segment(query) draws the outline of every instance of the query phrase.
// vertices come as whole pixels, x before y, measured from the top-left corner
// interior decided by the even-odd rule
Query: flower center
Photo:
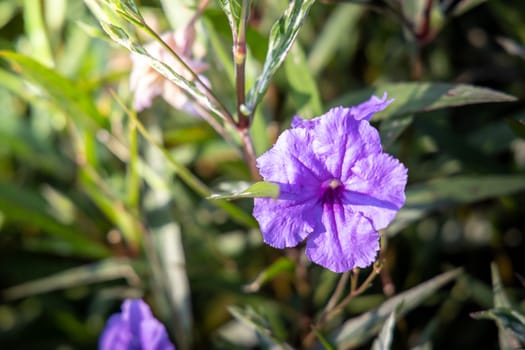
[[[340,180],[336,179],[331,179],[324,182],[321,187],[322,193],[322,200],[324,204],[328,203],[332,204],[339,201],[341,198],[341,194],[344,189],[344,187]]]

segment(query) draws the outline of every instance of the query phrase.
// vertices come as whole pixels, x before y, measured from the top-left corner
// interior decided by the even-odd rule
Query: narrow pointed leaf
[[[499,307],[501,308],[496,308],[485,311],[476,312],[471,314],[472,317],[476,319],[488,319],[496,321],[500,325],[505,329],[512,332],[512,336],[516,337],[525,344],[525,316],[516,310],[513,310],[509,308]],[[509,335],[504,334],[505,338]]]
[[[372,346],[372,350],[390,350],[393,338],[394,329],[396,318],[396,314],[395,309],[390,315],[384,324],[379,335],[375,340]]]
[[[496,175],[492,176],[479,176],[473,177],[465,176],[450,178],[433,180],[426,183],[413,185],[408,187],[406,193],[406,201],[405,205],[399,212],[395,220],[387,229],[387,234],[391,235],[395,234],[411,223],[423,217],[430,211],[447,206],[474,202],[488,198],[501,196],[525,190],[525,179],[523,176]]]
[[[511,302],[504,289],[499,272],[498,267],[495,263],[491,263],[491,268],[492,284],[494,299],[494,308],[499,310],[500,309],[509,309],[512,307]],[[516,335],[512,333],[512,330],[508,329],[507,325],[501,321],[499,317],[495,317],[496,323],[498,328],[499,338],[499,345],[502,350],[516,349],[519,345],[519,340],[517,339]]]
[[[459,276],[462,270],[456,269],[435,277],[388,300],[377,308],[347,321],[330,334],[328,338],[331,343],[336,345],[338,349],[346,349],[356,347],[367,341],[374,335],[380,331],[381,326],[393,311],[397,310],[396,317],[400,317],[420,304],[439,289]],[[320,350],[320,345],[313,349]]]
[[[284,342],[280,341],[273,336],[272,331],[266,324],[265,320],[262,316],[258,314],[251,308],[244,309],[237,307],[231,306],[227,309],[233,317],[244,325],[256,331],[260,338],[262,344],[259,344],[265,348],[276,350],[292,350],[293,348],[288,344]]]
[[[97,258],[105,257],[109,255],[109,251],[102,243],[89,239],[87,234],[79,228],[72,225],[66,225],[60,222],[49,214],[50,209],[46,204],[43,198],[28,190],[9,183],[0,182],[0,211],[3,215],[6,221],[11,221],[17,223],[30,224],[52,237],[56,237],[62,241],[60,254],[65,255],[74,255],[82,257]]]
[[[9,62],[13,70],[17,72],[26,79],[37,86],[52,99],[54,103],[66,112],[67,116],[77,123],[85,127],[92,128],[101,127],[104,123],[104,118],[99,112],[93,101],[93,98],[87,91],[83,90],[74,82],[61,75],[54,70],[48,68],[30,57],[9,51],[0,51],[0,57]]]
[[[218,188],[223,192],[213,194],[208,197],[208,199],[225,199],[229,200],[243,198],[268,197],[276,199],[279,195],[279,187],[277,184],[260,181],[252,184],[248,182],[240,181],[242,182],[224,183]]]
[[[226,15],[232,32],[232,36],[236,36],[240,19],[241,13],[241,0],[219,0],[219,4],[222,9]]]
[[[462,84],[436,83],[414,83],[398,83],[379,85],[373,88],[369,88],[347,94],[334,102],[334,106],[340,105],[347,106],[354,105],[367,99],[373,94],[382,96],[384,92],[388,93],[389,97],[394,99],[393,103],[383,111],[375,114],[373,120],[375,121],[413,113],[429,111],[443,108],[454,107],[473,104],[497,102],[509,102],[516,101],[516,97],[500,92],[486,88]]]
[[[296,38],[311,7],[316,0],[292,0],[284,14],[273,26],[271,30],[268,50],[262,72],[248,93],[246,106],[249,112],[253,113],[256,107],[264,95],[274,74],[283,62]]]
[[[119,279],[125,279],[130,286],[140,287],[141,280],[134,270],[129,261],[125,259],[107,259],[96,263],[78,267],[63,271],[47,277],[41,278],[15,286],[9,288],[2,291],[2,296],[7,299],[12,300],[49,292],[59,290]]]

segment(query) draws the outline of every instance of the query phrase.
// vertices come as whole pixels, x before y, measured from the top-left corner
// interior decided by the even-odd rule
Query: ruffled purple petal
[[[381,100],[374,96],[358,106],[349,108],[333,108],[321,117],[305,120],[295,116],[292,122],[292,129],[283,132],[272,149],[261,156],[256,162],[264,179],[280,186],[280,196],[278,200],[259,198],[255,199],[254,214],[259,223],[265,242],[279,248],[294,246],[303,240],[307,240],[306,253],[311,260],[335,272],[343,272],[353,268],[369,266],[375,259],[379,246],[379,235],[377,230],[387,226],[405,201],[406,169],[399,161],[383,153],[378,132],[368,122],[374,113],[386,108],[391,102],[385,94]]]
[[[368,100],[356,106],[350,108],[349,111],[352,117],[356,120],[365,120],[369,121],[372,118],[373,114],[383,110],[390,104],[395,100],[393,99],[387,100],[388,97],[385,91],[381,99],[376,96],[373,96]]]
[[[141,323],[141,342],[142,350],[173,350],[174,348],[173,344],[170,341],[168,335],[164,326],[160,322],[155,319],[149,319]]]
[[[127,299],[123,303],[121,308],[123,312],[112,315],[108,321],[104,330],[99,340],[99,350],[173,350],[174,346],[170,341],[165,328],[159,321],[155,319],[148,305],[140,299]]]
[[[263,178],[267,181],[274,182],[280,184],[290,184],[289,191],[291,192],[302,193],[309,190],[312,191],[328,174],[323,163],[319,161],[311,150],[312,138],[309,132],[303,129],[286,130],[282,133],[273,147],[257,159],[257,165]]]
[[[407,170],[405,166],[396,159],[385,153],[373,154],[363,159],[360,159],[351,169],[351,175],[344,183],[345,188],[344,197],[345,205],[349,206],[353,212],[360,212],[372,222],[375,229],[377,230],[385,228],[394,218],[397,212],[405,204],[405,188],[407,180]]]
[[[310,260],[334,272],[344,272],[357,267],[367,267],[375,260],[377,252],[379,248],[379,235],[372,226],[369,220],[361,215],[350,211],[339,203],[331,206],[325,206],[322,216],[322,221],[326,229],[321,232],[310,235],[307,240],[306,253]]]
[[[348,175],[349,169],[360,159],[372,154],[379,154],[382,150],[379,134],[375,128],[371,127],[367,121],[359,121],[345,116],[346,109],[338,107],[331,110],[323,116],[324,119],[314,129],[310,130],[311,137],[313,141],[310,147],[315,154],[317,159],[323,163],[333,177],[344,181]]]
[[[277,200],[266,198],[255,198],[253,215],[259,223],[264,242],[274,247],[279,248],[291,247],[295,246],[304,240],[308,235],[321,229],[321,223],[320,219],[322,211],[322,205],[317,201],[315,196],[311,197],[304,197],[299,200]]]
[[[121,314],[113,314],[108,320],[104,329],[100,337],[98,346],[99,350],[125,350],[130,349],[133,344],[133,335],[129,329],[127,322],[122,319]]]

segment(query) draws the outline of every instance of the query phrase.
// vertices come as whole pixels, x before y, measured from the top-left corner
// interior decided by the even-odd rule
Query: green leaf
[[[9,288],[2,291],[2,295],[7,299],[12,300],[49,292],[59,290],[119,279],[125,279],[129,285],[137,287],[141,285],[141,279],[136,273],[128,260],[124,259],[108,259],[96,263],[74,268],[46,277],[38,279],[15,286]]]
[[[390,350],[392,342],[394,329],[396,318],[396,311],[394,310],[387,319],[384,324],[378,337],[377,337],[372,345],[372,350]]]
[[[244,309],[233,306],[229,306],[228,310],[234,318],[247,327],[256,331],[261,341],[261,346],[265,345],[264,348],[279,350],[290,350],[294,349],[290,345],[275,338],[272,331],[268,326],[266,320],[260,315],[255,312],[252,308],[248,307]]]
[[[53,67],[55,63],[52,53],[51,47],[48,36],[48,32],[44,21],[42,4],[40,1],[26,0],[24,2],[24,22],[26,34],[31,45],[31,56],[37,58],[40,63],[48,67]]]
[[[26,189],[17,187],[11,183],[0,182],[0,212],[4,215],[6,220],[37,227],[51,236],[58,238],[62,240],[60,254],[65,255],[74,255],[82,257],[99,258],[108,256],[109,252],[107,248],[101,243],[89,239],[87,234],[78,228],[74,226],[62,224],[49,214],[49,209],[42,197]]]
[[[332,59],[337,53],[338,49],[354,50],[358,40],[356,33],[358,22],[365,7],[354,4],[339,4],[332,12],[322,29],[321,33],[317,36],[308,56],[308,66],[312,75],[317,76],[321,71]],[[352,35],[343,36],[339,33],[352,33]]]
[[[500,349],[505,350],[517,349],[521,347],[520,340],[525,344],[525,315],[514,309],[503,287],[497,265],[493,262],[491,265],[492,285],[494,301],[494,308],[484,311],[473,313],[470,315],[476,319],[491,319],[495,321],[498,328]]]
[[[501,308],[496,308],[485,311],[476,312],[471,314],[472,317],[476,319],[490,319],[495,321],[504,328],[520,339],[520,341],[525,343],[525,315],[521,314],[519,311],[503,307],[499,307]],[[505,332],[504,337],[509,337]],[[501,343],[501,336],[500,341]]]
[[[238,27],[240,19],[241,13],[241,9],[242,5],[241,0],[219,0],[219,4],[222,9],[226,15],[232,32],[232,36],[237,36]]]
[[[265,284],[270,281],[277,276],[281,274],[293,272],[295,268],[295,264],[293,260],[289,259],[290,258],[281,257],[274,262],[267,268],[262,271],[257,277],[254,281],[249,284],[244,286],[243,290],[247,292],[256,292]]]
[[[280,189],[277,184],[260,181],[262,182],[251,183],[243,181],[239,181],[237,182],[226,182],[221,184],[218,189],[223,192],[213,194],[207,197],[209,199],[226,199],[230,200],[235,199],[244,198],[267,197],[277,199],[279,196]]]
[[[54,103],[67,113],[65,114],[78,124],[91,129],[97,128],[103,125],[105,121],[103,116],[99,112],[93,101],[93,97],[86,91],[82,89],[74,82],[66,78],[55,71],[48,68],[31,58],[11,51],[0,51],[0,56],[10,63],[14,71],[16,71],[26,79],[37,86],[52,99]]]
[[[382,325],[386,321],[390,314],[396,310],[396,317],[402,316],[420,304],[441,287],[458,277],[462,270],[456,269],[435,277],[388,300],[377,308],[347,321],[328,336],[330,343],[335,344],[338,349],[344,349],[357,347],[367,341],[374,335],[380,331]],[[321,346],[316,346],[314,350],[320,350]]]
[[[380,131],[381,141],[383,148],[388,149],[407,127],[411,125],[414,119],[412,115],[408,115],[406,116],[396,117],[387,119],[382,122],[379,129]]]
[[[291,50],[284,64],[287,80],[291,88],[291,97],[294,101],[296,106],[296,114],[306,119],[309,119],[322,114],[323,110],[320,96],[316,83],[309,67],[307,66],[304,54],[301,48],[297,43]]]
[[[451,107],[473,104],[497,102],[509,102],[516,101],[516,97],[490,89],[462,84],[436,83],[391,83],[350,93],[336,100],[332,105],[335,106],[339,105],[348,106],[354,105],[369,99],[371,95],[375,95],[382,96],[384,92],[388,93],[389,98],[393,98],[394,102],[387,108],[384,111],[374,114],[373,120],[377,121],[393,117]]]
[[[249,92],[247,98],[246,106],[250,113],[253,113],[256,107],[261,100],[268,88],[270,82],[273,76],[284,60],[296,38],[309,11],[315,0],[292,0],[282,17],[272,26],[266,59],[261,73],[254,85]]]
[[[413,185],[408,187],[406,193],[406,201],[405,205],[399,212],[395,220],[387,229],[387,234],[392,235],[398,232],[411,223],[423,217],[429,211],[450,205],[470,203],[488,198],[510,194],[516,192],[525,190],[525,177],[521,176],[497,175],[492,176],[478,176],[474,177],[462,176],[432,180],[426,183]]]
[[[508,124],[516,136],[521,137],[519,138],[525,139],[525,120],[519,120],[508,118],[506,120]]]

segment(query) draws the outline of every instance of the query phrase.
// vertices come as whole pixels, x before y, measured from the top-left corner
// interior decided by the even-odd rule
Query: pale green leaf
[[[394,329],[396,318],[396,314],[395,309],[387,319],[384,324],[378,336],[375,340],[372,345],[372,350],[390,350],[393,338]]]
[[[240,19],[241,13],[241,9],[242,5],[241,0],[218,0],[219,4],[226,15],[232,32],[232,36],[236,36],[238,31],[238,27]]]
[[[221,192],[210,195],[207,199],[227,199],[229,200],[243,198],[268,197],[276,199],[279,195],[279,187],[277,184],[260,181],[262,182],[251,183],[243,181],[238,182],[232,182],[222,183],[218,188]]]

